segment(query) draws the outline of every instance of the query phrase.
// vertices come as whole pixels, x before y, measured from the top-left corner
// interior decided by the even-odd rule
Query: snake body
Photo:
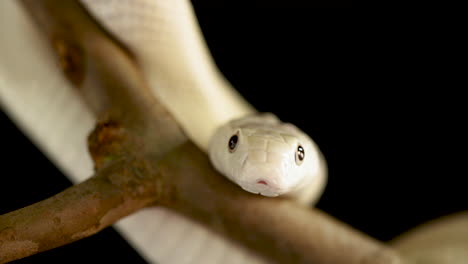
[[[175,117],[188,136],[203,150],[208,153],[215,168],[232,181],[247,191],[268,196],[276,196],[284,194],[297,197],[300,201],[311,202],[320,196],[326,178],[325,164],[318,148],[309,137],[292,124],[285,124],[271,114],[259,114],[223,77],[216,68],[205,44],[189,1],[183,0],[145,0],[141,1],[125,0],[80,0],[84,5],[99,22],[134,53],[154,93]],[[239,140],[235,152],[229,149],[231,138]],[[298,161],[297,154],[305,156],[303,160]]]
[[[204,44],[189,2],[179,0],[105,1],[101,0],[87,1],[81,1],[105,27],[121,39],[137,56],[150,85],[155,89],[155,93],[178,120],[188,135],[202,150],[209,151],[210,144],[225,152],[217,157],[231,157],[242,152],[230,153],[225,139],[218,144],[211,144],[212,134],[227,128],[244,130],[243,122],[231,121],[248,116],[264,121],[260,124],[277,124],[278,120],[270,115],[258,116],[256,110],[243,99],[219,73],[212,61]],[[2,0],[0,5],[0,102],[2,109],[50,160],[75,183],[84,182],[93,172],[93,165],[86,147],[86,139],[96,121],[89,109],[82,101],[76,91],[63,75],[57,64],[48,42],[16,0]],[[266,263],[262,259],[232,242],[208,230],[203,226],[162,207],[150,207],[135,213],[119,221],[115,226],[128,242],[150,263]],[[293,190],[295,195],[300,194],[309,201],[321,194],[325,178],[325,167],[321,158],[314,178],[309,176],[302,178],[316,180],[302,183],[308,187]],[[305,145],[305,157],[322,157],[315,146],[309,151]],[[276,129],[264,134],[274,143]],[[185,117],[187,109],[198,109]],[[242,148],[244,140],[240,137],[238,148]],[[120,27],[126,34],[117,34]],[[288,159],[294,160],[295,155],[288,155]],[[184,95],[192,99],[184,101]],[[99,12],[104,15],[100,20]]]

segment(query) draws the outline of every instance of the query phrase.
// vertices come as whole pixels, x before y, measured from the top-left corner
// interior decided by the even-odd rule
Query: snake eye
[[[236,134],[232,136],[229,140],[228,144],[229,152],[232,153],[235,151],[239,140],[239,138],[238,134]]]
[[[304,149],[300,144],[297,148],[295,155],[295,161],[297,165],[301,165],[305,157],[305,153]]]

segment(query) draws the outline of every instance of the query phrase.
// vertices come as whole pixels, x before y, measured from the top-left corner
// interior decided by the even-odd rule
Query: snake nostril
[[[258,184],[268,185],[268,183],[266,181],[262,180],[258,180],[257,183]]]

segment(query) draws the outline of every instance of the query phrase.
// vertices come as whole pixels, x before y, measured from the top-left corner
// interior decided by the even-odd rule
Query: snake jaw
[[[260,195],[270,197],[276,197],[282,194],[281,192],[276,192],[266,191],[268,192],[263,191],[253,190],[249,188],[244,185],[240,185],[242,188],[244,190],[251,193]]]

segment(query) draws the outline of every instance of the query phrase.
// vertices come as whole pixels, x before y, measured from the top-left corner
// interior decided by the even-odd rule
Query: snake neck
[[[215,65],[206,45],[189,1],[135,0],[80,0],[84,5],[103,26],[129,49],[135,54],[142,71],[154,94],[166,107],[176,119],[192,141],[203,150],[207,151],[210,139],[216,129],[230,120],[254,113],[255,109],[245,100],[237,92],[221,74]]]

